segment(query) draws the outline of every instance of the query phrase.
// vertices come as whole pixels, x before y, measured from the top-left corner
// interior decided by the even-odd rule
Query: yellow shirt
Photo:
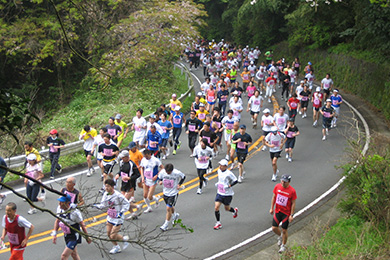
[[[205,122],[206,118],[206,115],[210,113],[206,110],[205,109],[202,113],[199,109],[196,113],[196,116],[200,121]]]
[[[116,119],[115,121],[115,124],[121,127],[121,131],[122,131],[120,135],[118,136],[118,140],[122,139],[126,130],[128,126],[122,119],[119,123]]]
[[[206,100],[202,97],[201,99],[200,97],[200,102],[206,105],[207,104]]]
[[[180,106],[181,109],[183,106],[179,99],[176,99],[175,101],[172,99],[170,99],[170,108],[173,112],[175,110],[173,109],[177,106]]]
[[[33,147],[31,151],[29,151],[25,150],[25,153],[26,157],[31,153],[35,154],[37,158],[37,162],[40,162],[42,160],[40,154],[38,150],[34,148]]]
[[[84,141],[88,140],[90,138],[89,136],[90,134],[93,138],[97,136],[97,132],[96,129],[92,128],[91,128],[89,132],[87,132],[83,129],[80,133],[80,137],[85,134],[86,134],[83,138]]]

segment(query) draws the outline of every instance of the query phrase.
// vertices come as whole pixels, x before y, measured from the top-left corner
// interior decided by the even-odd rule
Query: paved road
[[[243,183],[234,187],[235,194],[232,205],[239,208],[239,218],[233,219],[230,213],[221,211],[221,220],[223,228],[217,231],[213,230],[214,223],[215,173],[210,176],[210,183],[202,195],[196,195],[197,177],[193,159],[189,158],[190,151],[187,147],[187,139],[185,135],[181,138],[183,144],[176,156],[171,156],[163,163],[170,162],[187,175],[186,189],[182,191],[176,207],[185,225],[194,229],[194,233],[189,233],[177,227],[165,232],[157,244],[167,247],[182,249],[182,256],[170,251],[162,254],[169,259],[183,259],[189,257],[197,259],[202,259],[228,248],[268,228],[272,220],[269,214],[270,201],[275,183],[271,181],[272,169],[268,152],[260,152],[260,145],[253,146],[248,160],[245,164],[247,176]],[[343,152],[347,145],[345,136],[355,135],[355,131],[351,125],[353,114],[346,106],[342,106],[341,112],[342,116],[337,129],[331,132],[327,141],[321,141],[321,128],[312,128],[311,111],[306,119],[297,118],[296,123],[301,133],[297,140],[293,163],[289,163],[285,160],[284,153],[279,161],[280,174],[288,173],[292,175],[292,185],[297,191],[297,210],[302,208],[325,191],[340,179],[340,171],[334,167],[343,161]],[[64,247],[64,240],[60,237],[56,246],[51,243],[50,233],[54,220],[45,213],[39,213],[31,216],[27,215],[28,205],[12,194],[8,196],[7,201],[15,201],[18,205],[18,213],[27,217],[36,227],[32,238],[25,254],[25,259],[38,259],[43,260],[58,259]],[[165,207],[163,203],[160,207],[151,213],[142,215],[138,221],[126,222],[125,229],[130,236],[134,235],[134,230],[141,227],[155,235],[160,234],[160,230],[151,231],[163,223],[165,216]],[[88,202],[92,203],[101,184],[98,175],[88,178],[84,174],[78,175],[78,171],[70,173],[77,175],[78,185],[82,184],[82,188],[89,198]],[[121,253],[111,257],[115,259],[141,259],[144,255],[148,259],[160,259],[157,255],[131,246]],[[81,259],[94,259],[107,258],[93,245],[88,245],[84,242],[78,248]],[[98,215],[97,222],[87,221],[90,232],[104,234],[104,216],[96,211],[92,211],[93,215]],[[48,195],[47,208],[55,210],[57,205],[56,195]],[[258,140],[262,132],[248,127],[248,131],[254,140]],[[244,112],[242,120],[247,126],[251,125],[248,113]],[[60,188],[64,181],[57,180],[51,183],[54,188]],[[225,155],[220,155],[213,162],[214,168]],[[7,257],[10,253],[4,250],[0,252],[0,258]],[[143,198],[139,189],[136,193],[136,198],[139,202]],[[199,69],[193,73],[202,80],[202,74]],[[264,103],[267,108],[273,109],[273,104]],[[111,243],[102,243],[111,249]],[[161,192],[161,187],[157,187],[157,192]],[[238,174],[238,170],[234,169],[233,173]]]

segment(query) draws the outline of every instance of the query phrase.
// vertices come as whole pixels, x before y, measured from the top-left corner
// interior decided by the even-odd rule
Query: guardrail
[[[189,97],[191,96],[191,92],[194,87],[193,81],[189,71],[186,67],[180,64],[174,64],[174,69],[177,68],[181,70],[181,76],[185,72],[185,76],[188,81],[188,90],[179,97],[179,100],[182,101],[188,96]],[[25,155],[19,155],[13,157],[7,158],[3,158],[7,164],[9,168],[13,169],[25,166],[26,159]],[[75,152],[82,151],[83,149],[83,145],[84,141],[77,141],[75,142],[67,143],[64,148],[61,149],[61,155],[71,154]],[[39,152],[42,157],[42,162],[49,158],[49,149],[43,149]],[[151,114],[150,114],[145,117],[145,120],[149,118]],[[129,128],[132,126],[132,122],[128,123]]]

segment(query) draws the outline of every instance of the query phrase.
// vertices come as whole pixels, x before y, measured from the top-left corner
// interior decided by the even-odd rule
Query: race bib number
[[[329,84],[330,83],[324,83],[324,88],[327,89],[330,87]]]
[[[296,109],[298,105],[297,104],[296,102],[293,102],[290,104],[291,108]]]
[[[251,89],[248,91],[249,95],[253,95],[254,94],[254,90],[252,89]]]
[[[264,122],[265,126],[266,125],[270,124],[270,120],[269,119],[265,119]]]
[[[201,120],[205,119],[205,114],[203,113],[199,113],[198,116],[199,119]]]
[[[285,118],[281,117],[280,116],[277,120],[278,125],[281,125],[285,123]]]
[[[176,106],[176,104],[172,103],[171,104],[171,109],[174,110]]]
[[[201,156],[199,162],[202,163],[206,163],[207,161],[206,156]]]
[[[115,136],[116,134],[116,129],[107,129],[108,134],[110,134],[110,136]]]
[[[330,118],[331,116],[332,115],[328,112],[324,112],[323,116],[327,118]]]
[[[152,148],[156,148],[156,143],[153,141],[149,141],[149,146]]]
[[[49,150],[51,151],[49,152],[56,153],[58,152],[58,148],[55,148],[53,144],[52,146],[50,146]]]
[[[213,102],[214,98],[213,96],[208,96],[207,99],[209,102]]]
[[[301,98],[302,101],[307,101],[308,99],[308,97],[306,96],[302,96],[302,100]]]
[[[226,101],[227,99],[227,97],[226,96],[222,96],[221,99],[221,101]]]
[[[320,100],[316,98],[316,100],[315,98],[313,102],[314,104],[314,105],[318,106],[320,104]]]
[[[280,141],[271,141],[271,144],[275,145],[275,147],[278,147],[280,143]]]
[[[272,86],[273,86],[275,82],[272,80],[270,82],[269,80],[269,85]]]
[[[124,180],[123,177],[128,177],[128,174],[124,172],[121,172],[122,181],[124,182],[128,182],[128,180]]]
[[[181,119],[179,118],[173,118],[173,123],[177,125],[180,124]]]
[[[218,192],[225,194],[226,192],[225,187],[224,189],[224,184],[218,184],[217,188],[218,186]]]
[[[284,196],[280,194],[278,194],[276,198],[276,204],[280,205],[281,206],[286,207],[288,202],[288,197]]]
[[[332,100],[332,104],[333,106],[337,106],[338,104],[337,105],[338,101],[336,100]]]
[[[117,212],[115,208],[109,208],[107,211],[107,215],[111,217],[112,218],[116,218],[117,214]]]
[[[69,227],[67,226],[62,222],[60,222],[59,225],[62,230],[65,235],[66,233],[66,235],[71,233],[71,231]]]
[[[235,110],[233,113],[234,116],[238,116],[239,114],[239,112]]]
[[[17,233],[11,233],[9,232],[7,233],[10,244],[17,245],[21,244],[19,242],[19,238]]]
[[[260,105],[260,100],[254,100],[254,105]]]
[[[237,144],[237,148],[242,149],[246,149],[246,147],[244,143],[245,142],[238,142]]]
[[[154,178],[153,177],[153,174],[151,170],[145,170],[144,174],[145,178],[150,179]]]
[[[188,125],[189,131],[194,132],[196,128],[195,125]]]
[[[65,194],[69,195],[71,198],[71,202],[74,203],[75,202],[76,194],[71,192],[65,191]]]
[[[242,75],[244,76],[244,80],[249,80],[249,75],[247,74]]]
[[[210,137],[204,136],[201,137],[207,139],[207,140],[210,145]]]
[[[227,130],[228,129],[230,130],[233,129],[233,124],[231,123],[226,123]]]
[[[141,131],[141,128],[139,126],[135,126],[135,131]]]
[[[293,138],[294,137],[293,134],[295,132],[289,131],[287,133],[287,137],[289,138]]]
[[[163,182],[164,187],[167,188],[173,188],[174,186],[174,180],[164,179]]]
[[[112,149],[110,149],[104,148],[103,151],[104,155],[107,156],[112,156],[113,154]]]
[[[219,129],[220,127],[221,129],[221,123],[219,122],[214,121]]]

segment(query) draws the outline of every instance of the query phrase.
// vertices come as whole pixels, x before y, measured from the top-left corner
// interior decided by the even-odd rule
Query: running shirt
[[[327,105],[323,106],[321,110],[323,111],[323,117],[328,119],[333,118],[332,114],[334,113],[334,108],[332,106],[328,108],[328,107],[325,106]]]
[[[141,127],[145,127],[147,124],[147,123],[144,117],[137,118],[139,117],[136,116],[134,117],[133,118],[133,123],[135,132],[134,133],[133,140],[137,140],[137,141],[141,140],[145,137],[146,133],[146,129]]]
[[[118,133],[122,131],[121,127],[120,126],[115,124],[111,126],[111,125],[107,124],[109,125],[106,125],[108,135],[109,133],[110,135],[112,140],[116,143],[117,142],[117,138],[116,140],[112,139],[114,138],[114,136],[118,135]]]
[[[290,70],[288,74],[289,74],[291,83],[295,83],[296,75],[296,71],[294,71]]]
[[[249,83],[250,81],[250,73],[249,71],[245,72],[245,71],[241,73],[241,76],[243,83]]]
[[[159,145],[161,144],[162,138],[161,134],[157,131],[156,130],[154,134],[149,130],[147,134],[146,141],[147,139],[147,148],[152,151],[158,151],[159,149]],[[156,142],[158,143],[155,143]]]
[[[256,74],[256,76],[257,80],[261,80],[261,81],[265,79],[265,67],[261,66],[260,65],[259,70]]]
[[[7,234],[9,242],[11,246],[14,250],[18,248],[25,248],[21,246],[20,245],[23,240],[24,240],[25,236],[25,228],[26,228],[30,229],[32,225],[28,220],[23,217],[19,215],[15,215],[15,217],[12,221],[5,215],[4,214],[2,221],[2,226],[4,230],[7,229]]]
[[[55,148],[54,146],[58,146],[65,145],[65,143],[62,139],[58,138],[58,137],[54,139],[51,136],[47,137],[46,144],[52,144],[54,145],[49,147],[49,153],[53,153],[54,154],[60,153],[60,148]]]
[[[325,78],[323,80],[322,78],[321,84],[322,84],[324,89],[327,90],[333,85],[333,81],[330,77],[329,79]]]
[[[249,85],[246,90],[248,94],[248,96],[249,98],[253,96],[254,96],[254,95],[256,88],[253,84],[251,87]]]
[[[91,151],[94,143],[94,139],[97,135],[97,133],[96,129],[92,128],[91,127],[89,132],[87,132],[83,129],[80,133],[79,138],[79,140],[84,140],[83,149],[87,151]],[[84,136],[84,137],[81,136],[85,135]]]
[[[296,89],[297,98],[300,100],[301,100],[301,92],[302,92],[304,88],[300,85],[298,85]]]
[[[173,169],[173,170],[170,174],[166,173],[165,169],[162,169],[158,175],[158,179],[163,182],[163,193],[165,196],[169,196],[169,197],[177,195],[179,191],[177,188],[181,180],[185,178],[185,175],[180,171],[176,169]]]
[[[277,112],[274,116],[274,120],[279,131],[283,131],[286,128],[288,119],[289,119],[288,115],[285,113],[282,115],[281,115],[278,113]]]
[[[171,113],[175,113],[174,110],[176,106],[180,106],[181,109],[183,106],[180,100],[178,99],[175,100],[171,99],[170,100],[170,104],[169,104],[171,111]]]
[[[120,163],[119,172],[116,174],[119,175],[122,179],[122,186],[127,184],[128,182],[128,180],[123,180],[123,177],[130,177],[134,176],[134,177],[130,179],[136,178],[135,179],[139,177],[140,175],[139,171],[136,165],[133,161],[130,160],[129,162],[125,162],[121,161]]]
[[[237,143],[236,144],[236,149],[237,153],[247,154],[248,152],[248,145],[245,145],[244,142],[251,143],[252,141],[252,140],[251,136],[247,133],[246,132],[243,136],[242,134],[238,132],[233,136],[232,140],[235,141],[241,138],[241,141]]]
[[[295,135],[294,137],[293,134],[298,132],[299,131],[298,127],[294,125],[293,127],[288,127],[286,134],[286,137],[289,139],[295,139]]]
[[[149,159],[149,160],[144,157],[141,161],[140,167],[142,167],[144,172],[144,176],[145,180],[152,180],[154,176],[156,176],[157,175],[159,171],[159,167],[161,166],[161,161],[157,158],[153,156]]]
[[[291,109],[294,110],[296,110],[298,107],[299,102],[300,104],[300,100],[296,98],[292,97],[288,100],[288,101]]]
[[[268,77],[266,80],[266,82],[268,86],[269,87],[273,88],[276,83],[276,79],[273,77]]]
[[[41,162],[42,158],[41,160],[41,156],[38,150],[34,148],[33,147],[31,151],[29,151],[25,150],[25,155],[26,157],[31,153],[35,154],[37,158],[37,162]]]
[[[236,117],[229,118],[229,116],[225,116],[222,120],[223,121],[221,121],[224,126],[225,126],[225,132],[228,134],[230,134],[233,128],[234,123],[238,121]]]
[[[315,78],[314,74],[307,73],[309,74],[306,74],[305,78],[307,79],[309,84],[310,88],[311,89],[313,82]]]
[[[172,127],[172,126],[171,122],[167,120],[164,123],[161,119],[159,122],[158,120],[158,123],[161,127],[163,130],[162,139],[168,139],[169,137],[169,133],[171,133],[167,129]]]
[[[79,202],[79,194],[80,192],[76,189],[72,190],[74,191],[69,191],[65,188],[62,188],[61,190],[61,194],[62,193],[69,195],[71,198],[71,203],[78,204]]]
[[[273,126],[274,120],[274,119],[271,115],[267,116],[263,115],[261,120],[263,123],[263,125],[262,130],[266,132],[267,132],[271,131],[271,127]],[[271,125],[267,125],[269,124],[273,124]]]
[[[300,93],[300,97],[302,102],[308,101],[310,96],[310,91],[308,90],[306,91],[301,91]]]
[[[103,158],[99,152],[99,148],[100,144],[104,143],[104,139],[103,138],[100,134],[98,135],[94,138],[94,142],[93,145],[98,148],[95,150],[97,153],[97,158],[98,160],[102,160]],[[110,138],[110,143],[112,143],[112,141]]]
[[[121,213],[123,214],[130,209],[130,204],[128,200],[121,193],[116,190],[111,194],[107,194],[109,193],[105,191],[101,200],[100,204],[95,205],[96,207],[101,209],[103,208],[107,208],[107,222],[117,225],[123,224],[123,219],[121,218],[117,218],[118,214]]]
[[[235,182],[237,181],[237,178],[236,177],[230,170],[226,169],[225,171],[221,171],[221,169],[218,169],[218,181],[216,184],[217,190],[217,194],[219,194],[223,196],[233,196],[234,194],[233,188],[228,186]]]
[[[106,162],[110,162],[116,159],[116,155],[113,153],[120,150],[119,149],[115,143],[112,142],[108,145],[105,143],[100,144],[98,150],[99,153],[104,153],[103,157],[103,161]]]
[[[277,213],[281,212],[284,214],[289,216],[291,212],[291,208],[292,202],[293,201],[297,199],[296,191],[295,190],[291,185],[287,188],[284,188],[282,184],[278,183],[274,188],[273,192],[276,197],[275,200],[275,213]]]
[[[209,160],[205,158],[207,157],[211,158],[213,154],[213,150],[209,147],[207,145],[205,149],[202,149],[201,145],[199,144],[194,148],[193,155],[195,159],[195,164],[197,169],[207,169],[209,165]]]
[[[194,119],[188,118],[190,119],[186,120],[186,124],[185,127],[187,132],[187,130],[189,131],[189,135],[197,135],[198,133],[194,131],[199,130],[200,130],[201,126],[202,126],[202,122],[198,119],[195,117]]]
[[[141,152],[138,149],[134,152],[133,153],[130,149],[129,152],[129,154],[130,160],[134,162],[137,166],[138,167],[140,167],[141,160],[144,158]]]
[[[175,112],[172,116],[173,127],[176,128],[181,128],[182,126],[183,120],[183,116],[184,116],[182,112],[179,113],[181,114],[176,114]]]
[[[120,126],[122,133],[117,137],[121,139],[122,139],[124,135],[125,131],[126,130],[128,126],[127,123],[125,123],[122,119],[119,123],[116,119],[114,122],[116,125]]]
[[[36,165],[30,165],[28,162],[26,165],[26,175],[34,179],[36,179],[38,178],[40,174],[38,173],[42,172],[42,168],[40,164],[38,163],[34,164]],[[31,185],[33,185],[36,183],[28,179],[28,183]]]
[[[319,92],[314,92],[312,98],[313,96],[313,107],[318,108],[320,108],[322,105],[322,101],[324,96],[323,94]]]
[[[205,122],[206,118],[206,115],[210,113],[206,110],[205,109],[202,113],[199,109],[197,112],[196,110],[196,116],[202,123]]]
[[[199,134],[199,135],[202,139],[204,138],[208,140],[208,142],[207,146],[211,147],[210,144],[211,143],[213,143],[217,138],[217,136],[215,132],[210,130],[208,131],[202,130]]]
[[[260,112],[261,108],[261,105],[264,99],[263,97],[259,95],[257,98],[253,95],[249,100],[248,103],[250,103],[250,110],[253,112]]]
[[[192,103],[193,105],[193,110],[198,111],[199,109],[200,102],[198,103],[194,102]]]
[[[285,136],[283,133],[277,132],[277,134],[269,133],[265,138],[266,141],[270,144],[276,145],[274,146],[276,147],[269,148],[270,152],[274,153],[279,152],[283,149],[280,147],[282,143],[285,138]]]
[[[249,67],[248,65],[248,69],[250,73],[251,78],[252,77],[254,77],[256,72],[256,66],[254,65],[250,65]]]
[[[234,117],[239,121],[241,118],[241,112],[238,112],[241,110],[242,112],[243,108],[243,107],[241,103],[240,102],[234,103],[236,102],[233,102],[229,104],[231,110],[233,110],[233,117]]]
[[[227,90],[221,91],[223,90],[219,91],[217,94],[218,100],[219,105],[222,105],[227,103],[227,99],[229,95],[229,91]]]
[[[79,223],[83,221],[83,218],[81,213],[79,209],[74,209],[70,208],[66,210],[61,209],[59,205],[57,208],[57,216],[63,219],[59,222],[59,226],[62,230],[64,234],[64,237],[66,242],[71,241],[76,241],[81,244],[81,237],[79,233],[65,225],[64,222],[69,225],[78,230],[80,230],[80,225]]]
[[[341,96],[341,95],[338,94],[336,97],[333,93],[330,98],[332,102],[332,107],[337,108],[341,107],[339,106],[341,105],[337,103],[339,102],[342,102],[343,100]]]

